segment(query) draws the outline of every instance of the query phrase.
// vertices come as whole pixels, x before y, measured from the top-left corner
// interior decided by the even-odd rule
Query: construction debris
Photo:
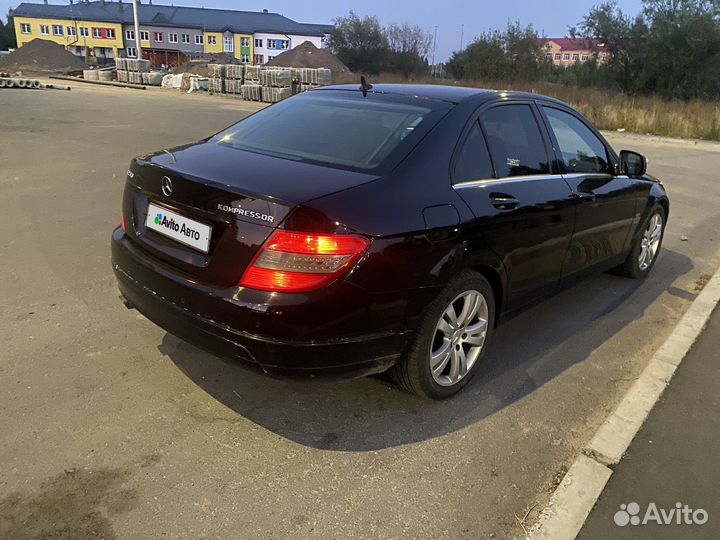
[[[14,78],[0,77],[0,88],[36,89],[53,89],[70,90],[70,87],[50,84],[43,84],[38,80],[32,79]]]
[[[274,57],[267,62],[266,66],[305,68],[327,68],[337,75],[344,75],[351,74],[350,69],[336,56],[327,49],[322,48],[318,48],[309,41],[306,41],[296,47],[280,54]]]
[[[0,56],[0,71],[17,72],[28,72],[63,73],[81,70],[87,66],[82,59],[69,52],[62,46],[53,42],[39,39],[35,39],[5,56]]]

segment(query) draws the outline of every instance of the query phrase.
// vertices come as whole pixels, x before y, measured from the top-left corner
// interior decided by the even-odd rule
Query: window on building
[[[182,43],[189,44],[190,42],[190,35],[188,34],[182,34]]]
[[[260,54],[255,54],[254,57],[253,63],[257,65],[262,65],[264,62],[264,55]]]
[[[94,38],[98,38],[98,39],[102,38],[102,33],[100,28],[92,28],[93,36]]]
[[[563,56],[563,60],[569,60],[570,58],[570,54],[568,53],[564,53]]]
[[[63,30],[63,26],[61,25],[52,25],[52,31],[54,36],[62,36],[64,35]]]
[[[76,28],[72,26],[67,26],[66,28],[68,37],[69,36],[76,36]]]
[[[560,53],[556,53],[554,56],[554,59],[557,60],[561,60],[561,55]]]
[[[42,25],[41,23],[40,28],[40,33],[43,35],[49,35],[50,33],[49,26],[47,25]]]
[[[204,36],[202,35],[195,35],[195,44],[198,45],[203,45],[204,43]]]
[[[542,174],[549,173],[549,163],[541,133],[534,115],[529,105],[519,104],[515,105],[504,105],[491,108],[482,114],[482,123],[487,135],[490,151],[497,175],[501,178],[505,177]]]
[[[24,34],[30,34],[31,32],[31,27],[29,23],[21,23],[21,33]]]
[[[134,40],[135,38],[135,34],[134,30],[126,30],[125,32],[125,36],[127,40]]]
[[[126,49],[127,57],[129,57],[133,58],[137,56],[137,51],[135,47],[127,47]]]
[[[552,60],[553,58],[553,57],[552,53],[547,53],[546,56],[547,59]]]
[[[216,40],[216,36],[210,35],[209,34],[207,41],[208,45],[215,45],[217,44]]]
[[[149,32],[147,31],[140,31],[141,42],[142,41],[149,41]]]
[[[470,131],[463,145],[456,161],[453,178],[455,182],[469,181],[494,178],[494,172],[486,142],[478,122],[476,121]]]
[[[572,57],[573,61],[578,61],[579,59],[579,54],[576,53],[575,55],[574,53]]]
[[[575,116],[561,110],[549,107],[542,107],[545,113],[558,143],[566,169],[567,173],[609,173],[609,165],[607,151],[604,144],[600,140],[586,125]]]
[[[178,43],[178,34],[176,33],[169,33],[168,36],[168,42],[171,43]]]
[[[246,37],[242,37],[241,40],[241,47],[249,47],[250,45],[250,38]]]
[[[258,38],[254,39],[254,47],[258,47],[262,48],[263,46],[263,39],[256,39]]]
[[[281,40],[281,48],[284,49],[288,49],[290,44],[289,40]]]
[[[250,63],[250,55],[246,54],[242,54],[241,57],[241,63]]]
[[[582,60],[583,61],[587,61],[589,59],[589,55],[585,54],[584,55],[583,54],[581,58]]]
[[[233,36],[224,36],[223,41],[223,48],[224,52],[233,52],[234,48],[234,40]]]
[[[153,32],[153,39],[157,42],[163,42],[163,33],[161,32]]]
[[[267,42],[267,48],[270,49],[275,49],[277,40],[273,39],[268,39]]]
[[[88,29],[87,27],[80,27],[80,36],[83,37],[88,37],[89,34]]]
[[[106,38],[109,39],[115,39],[115,30],[110,28],[109,28],[107,29],[106,30]]]

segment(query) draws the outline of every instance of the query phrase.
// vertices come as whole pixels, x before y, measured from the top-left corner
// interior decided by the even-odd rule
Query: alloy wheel
[[[436,325],[429,356],[431,374],[436,383],[442,386],[453,386],[466,376],[476,362],[485,343],[488,327],[488,307],[487,302],[483,294],[475,290],[469,290],[458,295],[445,309]]]
[[[643,234],[641,241],[641,250],[638,259],[638,266],[641,271],[647,270],[652,263],[658,251],[663,229],[663,218],[659,213],[655,213],[651,218],[646,229]]]

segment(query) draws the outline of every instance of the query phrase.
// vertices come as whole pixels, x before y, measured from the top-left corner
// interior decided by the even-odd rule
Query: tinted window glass
[[[426,133],[453,105],[444,102],[368,94],[365,99],[360,92],[316,91],[304,93],[280,102],[245,119],[215,136],[213,142],[241,149],[283,158],[360,169],[378,168],[391,153],[405,143],[406,147]]]
[[[542,107],[558,142],[560,151],[568,173],[607,173],[609,169],[608,158],[606,148],[599,138],[581,121],[573,115],[557,109],[548,107]]]
[[[458,182],[482,179],[493,178],[494,173],[487,146],[478,122],[475,122],[464,142],[456,162],[454,180]]]
[[[530,106],[517,104],[519,105],[505,105],[491,108],[482,115],[482,121],[487,134],[489,147],[498,176],[503,177],[523,175],[544,174],[549,172],[548,160],[540,131]]]

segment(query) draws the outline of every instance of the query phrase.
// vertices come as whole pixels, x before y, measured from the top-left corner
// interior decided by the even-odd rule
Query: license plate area
[[[209,250],[212,227],[208,225],[184,216],[170,209],[151,203],[149,203],[145,223],[146,228],[150,229],[162,235],[203,253],[207,254]]]

